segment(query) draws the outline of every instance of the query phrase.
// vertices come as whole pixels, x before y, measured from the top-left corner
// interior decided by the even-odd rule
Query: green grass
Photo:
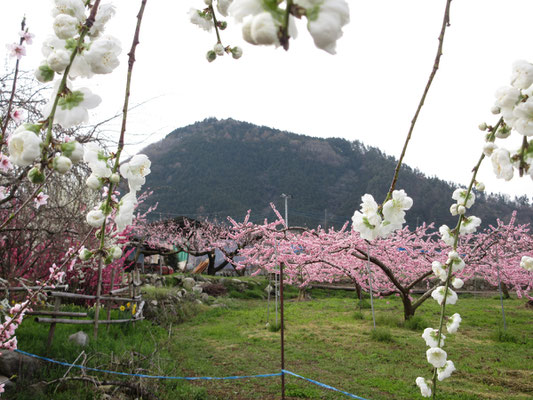
[[[313,300],[300,302],[288,299],[285,303],[285,369],[371,400],[408,399],[422,399],[414,382],[417,376],[430,377],[432,371],[425,357],[426,347],[421,335],[424,328],[438,324],[439,307],[433,300],[427,300],[412,320],[404,323],[401,302],[398,298],[374,299],[377,329],[373,331],[371,310],[359,308],[353,292],[331,292],[335,295],[329,298],[322,292],[311,290]],[[253,299],[226,299],[226,308],[202,308],[180,325],[170,319],[164,326],[152,325],[148,320],[133,327],[102,327],[98,341],[92,341],[87,352],[91,355],[88,365],[130,372],[137,368],[148,374],[187,376],[224,376],[272,373],[280,371],[280,333],[266,328],[267,300]],[[498,299],[461,296],[456,306],[448,306],[449,313],[459,312],[464,320],[457,334],[447,336],[445,349],[458,370],[449,379],[439,383],[438,400],[510,399],[515,400],[532,399],[533,392],[533,311],[524,307],[524,301],[515,299],[506,300],[507,331],[495,331],[502,322]],[[280,377],[223,381],[197,381],[191,382],[142,380],[159,399],[237,399],[274,399],[280,397]],[[286,399],[343,399],[347,397],[291,376],[286,376]],[[48,391],[41,397],[33,397],[21,388],[12,399],[99,399],[98,394],[87,385],[75,382],[60,386],[55,396]],[[27,320],[18,331],[19,348],[42,355],[49,327]],[[67,336],[77,330],[75,326],[58,325],[50,357],[64,361],[73,361],[81,350],[68,343]],[[49,365],[43,379],[53,379],[63,375],[66,369]],[[275,324],[274,308],[270,303],[270,326]],[[113,377],[97,374],[100,379],[120,379]]]

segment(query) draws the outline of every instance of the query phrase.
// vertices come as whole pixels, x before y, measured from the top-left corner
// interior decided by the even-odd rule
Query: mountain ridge
[[[286,193],[293,196],[289,201],[289,221],[291,225],[306,225],[312,227],[325,224],[340,227],[360,207],[361,195],[371,193],[378,202],[383,199],[388,190],[397,159],[358,141],[350,141],[340,138],[317,138],[229,119],[221,120],[208,118],[202,121],[174,130],[159,142],[147,146],[143,151],[152,161],[151,174],[147,176],[147,186],[155,191],[145,205],[159,204],[151,218],[170,218],[177,215],[224,220],[228,215],[241,221],[248,209],[252,209],[252,219],[258,221],[266,217],[275,218],[269,203],[274,203],[279,211],[283,212],[283,200],[279,195]],[[451,226],[455,224],[457,218],[450,215],[449,208],[452,203],[451,194],[458,185],[435,177],[427,177],[422,172],[403,165],[396,188],[405,190],[414,201],[413,208],[406,214],[407,223],[411,226],[434,222],[438,226],[445,223]],[[518,209],[518,222],[530,224],[533,219],[533,210],[525,198],[521,198],[521,203],[509,201],[505,195],[477,195],[476,203],[471,210],[473,214],[482,218],[484,226],[495,223],[499,215],[506,221],[514,209]]]

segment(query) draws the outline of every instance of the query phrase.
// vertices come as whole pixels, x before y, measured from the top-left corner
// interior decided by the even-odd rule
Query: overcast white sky
[[[240,28],[229,18],[230,27],[222,34],[223,43],[242,46],[245,54],[239,61],[225,55],[209,65],[204,55],[215,43],[215,34],[203,31],[189,23],[187,13],[191,7],[202,8],[204,0],[148,0],[134,72],[131,104],[145,103],[131,112],[128,124],[128,143],[139,143],[126,149],[131,155],[147,144],[161,139],[172,130],[209,117],[231,118],[316,137],[340,137],[378,147],[388,154],[398,157],[411,120],[433,64],[445,4],[445,0],[383,0],[361,1],[349,0],[351,20],[338,44],[335,57],[315,48],[303,22],[298,25],[299,37],[291,43],[291,51],[247,45],[240,37]],[[447,31],[441,66],[420,117],[404,162],[428,175],[464,184],[470,180],[470,171],[480,155],[484,135],[476,128],[480,122],[495,123],[497,118],[490,114],[496,88],[508,84],[512,62],[518,59],[533,61],[533,36],[531,32],[532,0],[454,0],[451,7],[451,25]],[[102,76],[85,84],[104,99],[94,116],[95,123],[121,111],[122,106],[127,56],[140,0],[115,0],[118,15],[109,23],[107,32],[121,39],[123,45],[122,64],[112,75]],[[51,31],[50,1],[45,0],[2,0],[0,8],[0,37],[3,44],[16,41],[21,17],[26,14],[28,27],[37,36],[23,61],[22,69],[33,69],[41,60],[40,43]],[[528,177],[508,182],[494,179],[488,159],[479,175],[489,191],[532,196],[533,182]],[[6,47],[0,43],[0,57],[6,60]],[[106,129],[117,132],[118,124],[110,123]]]

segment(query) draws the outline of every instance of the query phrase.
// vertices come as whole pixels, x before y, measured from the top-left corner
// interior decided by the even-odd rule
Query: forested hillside
[[[291,225],[323,225],[340,227],[358,209],[362,194],[372,193],[378,202],[383,199],[389,187],[396,160],[373,147],[368,147],[357,141],[352,142],[338,138],[323,139],[290,133],[229,119],[221,121],[211,118],[171,132],[164,140],[146,147],[143,151],[152,161],[151,173],[147,178],[147,184],[154,192],[148,204],[158,203],[157,211],[151,214],[152,219],[166,218],[182,215],[193,217],[225,220],[226,216],[242,219],[248,209],[252,209],[252,217],[255,221],[274,217],[268,203],[273,202],[282,213],[284,208],[280,195],[284,193],[293,196],[289,201],[289,221]],[[407,214],[407,222],[411,227],[426,221],[452,225],[457,220],[448,213],[454,185],[434,177],[427,177],[405,165],[401,172],[397,188],[404,189],[414,200],[413,208]],[[524,197],[515,203],[503,195],[479,197],[472,209],[473,214],[482,218],[484,225],[493,224],[497,216],[505,215],[507,220],[513,210],[517,208],[519,222],[528,223],[533,220],[533,209]]]

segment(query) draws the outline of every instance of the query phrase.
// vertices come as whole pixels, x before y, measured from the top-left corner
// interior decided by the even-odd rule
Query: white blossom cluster
[[[426,328],[422,336],[429,348],[426,352],[427,361],[436,369],[437,379],[441,381],[451,376],[451,375],[456,369],[453,361],[447,359],[447,353],[442,349],[446,336],[441,333],[439,338],[439,330],[431,328]],[[420,389],[422,397],[430,397],[432,394],[432,382],[422,377],[417,377],[415,382]],[[457,332],[461,319],[459,314],[455,312],[448,320],[446,327],[448,333],[451,334]]]
[[[114,14],[115,10],[111,4],[102,4],[98,9],[95,22],[89,32],[88,39],[78,46],[79,32],[80,28],[87,18],[84,0],[54,0],[54,6],[52,10],[54,34],[45,40],[42,47],[42,53],[45,58],[35,73],[36,78],[42,82],[52,81],[57,73],[61,77],[69,66],[68,77],[72,79],[79,77],[89,78],[95,74],[107,74],[119,65],[118,57],[121,51],[121,46],[117,39],[110,36],[102,36],[105,25]],[[100,105],[101,99],[87,88],[74,88],[69,80],[59,96],[53,122],[60,124],[64,129],[88,122],[88,110]],[[9,161],[19,167],[25,167],[33,164],[41,157],[43,142],[41,135],[42,125],[21,124],[10,136],[8,140]],[[53,168],[60,173],[65,173],[83,157],[83,151],[81,145],[75,141],[66,141],[54,147],[55,155],[52,162]],[[55,81],[51,98],[42,111],[45,118],[50,115],[60,87],[61,79]],[[40,183],[45,180],[41,165],[36,165],[27,176],[34,183]],[[79,51],[72,61],[73,52],[77,47]]]
[[[132,224],[134,210],[137,203],[137,193],[145,182],[145,178],[150,172],[151,163],[147,156],[142,154],[139,154],[132,157],[130,161],[121,165],[119,170],[122,177],[128,180],[129,192],[119,200],[115,198],[111,197],[111,204],[108,204],[107,199],[100,203],[92,210],[87,215],[86,219],[88,224],[96,228],[100,228],[108,216],[113,216],[117,232],[123,231],[127,226]],[[85,147],[84,160],[91,169],[91,174],[86,182],[91,189],[98,190],[106,183],[118,184],[120,180],[119,174],[112,172],[112,166],[109,164],[111,160],[99,146],[93,143],[88,143]]]
[[[450,208],[450,212],[452,216],[461,215],[462,219],[459,231],[460,235],[473,234],[481,223],[481,219],[475,216],[465,216],[466,210],[472,206],[475,202],[475,195],[471,190],[468,194],[466,189],[457,188],[453,193],[451,198],[457,201]],[[454,232],[446,225],[442,225],[439,229],[442,241],[447,245],[453,247],[455,242]],[[476,186],[479,190],[484,189],[484,185],[479,182]]]
[[[210,32],[214,26],[217,31],[217,41],[213,48],[208,51],[206,55],[207,60],[210,62],[214,61],[218,56],[222,56],[225,54],[231,54],[234,59],[239,59],[243,53],[241,48],[237,46],[234,47],[222,45],[218,30],[224,30],[227,26],[227,21],[216,20],[215,12],[213,6],[213,0],[204,0],[204,3],[207,7],[201,10],[192,7],[189,11],[189,16],[190,22],[204,30]],[[228,17],[228,10],[233,0],[216,0],[217,4],[217,10],[223,17]]]
[[[229,13],[237,22],[242,23],[242,34],[245,41],[254,45],[273,45],[277,47],[281,45],[282,34],[286,23],[286,15],[289,11],[288,25],[287,30],[289,37],[296,38],[298,33],[294,19],[305,17],[307,21],[307,28],[312,37],[314,42],[317,47],[331,54],[335,54],[337,41],[343,34],[342,28],[349,22],[349,10],[348,3],[344,0],[294,0],[287,11],[287,2],[282,0],[276,3],[268,0],[217,0],[217,10],[226,17]],[[191,9],[189,14],[191,22],[210,32],[214,25],[210,11]],[[204,0],[207,5],[211,5],[213,0]]]
[[[493,135],[487,135],[488,139],[483,148],[484,154],[491,159],[493,170],[497,177],[508,181],[513,178],[514,171],[518,170],[520,176],[527,174],[533,179],[533,142],[527,139],[533,135],[533,64],[522,59],[514,63],[512,67],[511,86],[502,87],[496,91],[496,101],[491,111],[495,114],[501,114],[503,122]],[[521,147],[510,150],[494,143],[495,138],[504,139],[510,137],[513,131],[517,133],[521,140]],[[484,123],[479,126],[483,131],[492,129]]]
[[[380,214],[378,205],[371,194],[365,194],[362,198],[361,211],[356,211],[352,218],[352,225],[354,230],[358,232],[362,238],[370,241],[380,237],[386,237],[396,230],[401,228],[405,221],[405,211],[410,209],[413,203],[412,199],[406,195],[405,190],[394,190],[392,194],[392,198],[385,202],[382,209],[382,214]]]

